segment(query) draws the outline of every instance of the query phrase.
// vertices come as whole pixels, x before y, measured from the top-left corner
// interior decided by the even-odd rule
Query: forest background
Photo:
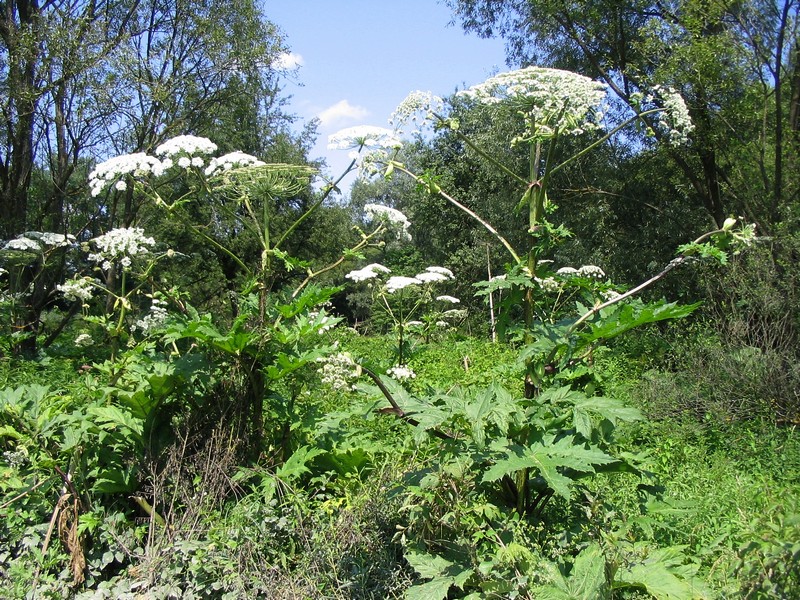
[[[510,67],[536,65],[573,72],[606,85],[603,128],[522,140],[513,114],[453,93],[435,131],[411,138],[345,194],[311,152],[317,123],[297,125],[279,83],[289,48],[266,6],[250,0],[44,2],[4,1],[0,27],[0,240],[2,390],[0,394],[0,572],[3,597],[575,597],[588,598],[795,597],[800,584],[798,285],[798,151],[800,147],[800,2],[448,0],[455,22],[469,32],[505,39]],[[425,282],[403,292],[352,274],[370,263]],[[694,126],[678,145],[658,119],[678,94]],[[581,276],[569,280],[555,269],[576,265]]]

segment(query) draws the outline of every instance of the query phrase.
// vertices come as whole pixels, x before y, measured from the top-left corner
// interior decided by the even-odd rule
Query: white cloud
[[[364,119],[369,115],[369,111],[365,107],[351,105],[347,99],[344,99],[319,112],[317,116],[319,118],[321,126],[326,127],[331,127],[340,126],[349,122],[359,121]]]
[[[277,57],[273,62],[272,66],[277,69],[288,70],[296,69],[304,64],[304,60],[301,54],[291,52],[284,52]]]

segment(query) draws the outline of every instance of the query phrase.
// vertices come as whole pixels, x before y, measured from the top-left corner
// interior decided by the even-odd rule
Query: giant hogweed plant
[[[363,249],[380,241],[390,228],[386,221],[376,220],[371,232],[359,231],[358,240],[330,265],[313,266],[296,259],[283,249],[293,233],[335,191],[337,182],[330,183],[306,209],[287,224],[276,226],[276,207],[306,189],[315,171],[309,167],[289,164],[268,164],[240,151],[214,157],[217,148],[209,139],[184,135],[157,146],[154,157],[142,153],[115,157],[98,165],[90,175],[91,194],[130,193],[160,209],[165,218],[180,222],[205,242],[236,264],[247,280],[237,300],[237,315],[226,329],[208,315],[199,315],[186,300],[175,301],[176,313],[167,319],[164,300],[154,298],[155,316],[140,325],[140,334],[156,330],[173,357],[191,353],[193,342],[208,352],[221,354],[234,363],[245,378],[246,414],[250,435],[258,448],[264,425],[266,398],[273,398],[269,411],[283,422],[287,433],[291,426],[288,420],[297,417],[295,404],[302,388],[302,369],[327,351],[319,335],[338,322],[322,307],[337,289],[320,289],[310,285],[316,277],[359,255]],[[256,241],[259,251],[256,261],[238,254],[230,242],[231,234],[246,234]],[[300,273],[292,290],[272,289],[278,273]],[[285,439],[280,450],[285,459],[290,447]],[[144,327],[158,320],[161,327]],[[207,220],[199,220],[196,215],[206,215]]]
[[[410,527],[402,534],[409,547],[408,560],[428,582],[413,590],[412,597],[444,598],[452,587],[500,593],[540,592],[552,597],[605,597],[613,586],[643,588],[660,597],[657,581],[621,569],[612,583],[589,563],[596,550],[590,547],[575,561],[572,571],[592,571],[592,588],[571,590],[567,562],[561,575],[542,578],[529,560],[508,560],[507,546],[510,527],[496,507],[511,506],[521,518],[552,528],[546,507],[553,497],[572,503],[585,480],[600,472],[639,471],[642,459],[613,449],[616,424],[641,419],[637,410],[598,394],[591,370],[592,350],[624,332],[649,323],[688,316],[698,305],[638,301],[636,295],[694,256],[714,257],[724,262],[730,247],[753,240],[755,230],[732,219],[681,248],[677,257],[651,279],[626,290],[612,284],[598,266],[559,267],[550,260],[553,248],[570,232],[551,222],[551,177],[634,122],[661,129],[669,143],[687,143],[693,126],[680,95],[661,88],[642,98],[642,111],[623,122],[607,127],[603,111],[604,85],[575,73],[534,67],[498,75],[459,94],[464,100],[488,106],[500,118],[516,120],[520,133],[511,143],[527,149],[529,170],[523,176],[506,167],[459,130],[458,121],[447,116],[444,102],[428,93],[413,92],[390,119],[396,130],[369,131],[375,146],[388,139],[387,147],[374,149],[360,160],[363,173],[388,177],[401,172],[480,222],[506,251],[511,261],[507,274],[479,285],[483,294],[503,289],[506,323],[513,308],[522,307],[522,322],[510,327],[522,344],[519,360],[525,391],[519,398],[497,385],[481,390],[459,388],[415,398],[398,384],[366,370],[377,387],[373,390],[391,403],[391,412],[413,424],[420,440],[431,435],[439,440],[440,465],[420,475],[410,490],[406,509]],[[488,221],[440,187],[433,173],[415,173],[395,158],[400,126],[421,121],[453,132],[471,149],[519,184],[521,192],[517,212],[524,217],[528,247],[515,249]],[[591,135],[584,149],[559,162],[559,145],[567,136]],[[669,571],[668,586],[679,597],[686,597],[691,573]],[[358,138],[358,130],[350,129],[334,137],[334,148],[342,137]],[[436,495],[449,489],[464,489],[444,502]],[[498,583],[508,577],[510,565],[514,566],[511,586]]]

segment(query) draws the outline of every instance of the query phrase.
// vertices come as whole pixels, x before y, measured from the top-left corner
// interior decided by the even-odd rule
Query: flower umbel
[[[515,141],[545,140],[558,135],[577,135],[586,131],[599,128],[599,122],[602,115],[600,107],[606,96],[606,88],[604,84],[573,72],[532,66],[522,69],[499,74],[460,93],[460,95],[484,104],[496,104],[507,103],[516,111],[524,116],[526,123],[525,135]]]
[[[329,136],[328,143],[328,149],[333,150],[344,150],[368,148],[373,149],[382,148],[395,149],[401,147],[401,142],[396,136],[394,131],[385,128],[374,126],[356,126],[341,130]]]
[[[399,135],[407,134],[411,135],[422,133],[430,124],[434,120],[436,115],[442,113],[444,108],[444,101],[430,92],[413,91],[400,103],[389,119],[389,123]]]
[[[116,228],[89,241],[99,249],[96,253],[89,254],[88,258],[94,262],[103,264],[103,268],[110,268],[112,261],[120,261],[124,268],[130,268],[130,259],[135,256],[150,252],[149,246],[155,246],[155,240],[151,237],[145,236],[143,228]]]
[[[377,220],[386,223],[393,232],[397,235],[398,239],[405,241],[411,241],[411,236],[409,232],[410,223],[407,217],[401,212],[393,208],[377,204],[368,204],[364,206],[365,213],[370,220]]]

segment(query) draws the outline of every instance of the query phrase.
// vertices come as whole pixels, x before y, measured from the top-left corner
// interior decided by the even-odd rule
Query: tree
[[[541,61],[557,66],[573,69],[605,81],[625,107],[636,107],[638,94],[659,86],[676,88],[688,101],[696,127],[691,153],[672,151],[671,157],[693,189],[694,196],[719,226],[730,211],[741,211],[767,229],[776,221],[782,204],[794,196],[785,189],[783,162],[785,152],[795,152],[784,144],[787,115],[798,115],[796,100],[785,110],[786,96],[795,97],[800,80],[793,77],[791,55],[796,57],[798,3],[794,0],[784,2],[677,0],[670,2],[653,2],[646,0],[592,0],[575,4],[545,0],[448,0],[464,28],[484,36],[500,35],[508,41],[509,59],[523,63]],[[741,161],[740,144],[731,143],[744,119],[746,131],[764,123],[759,142],[760,189],[753,191],[747,199],[739,196],[738,182],[732,174]],[[747,114],[730,114],[729,107],[739,108],[745,96],[758,101]],[[766,209],[752,201],[765,193],[772,199]],[[782,88],[791,79],[791,95]],[[753,95],[755,85],[761,93]],[[789,119],[790,128],[798,124]]]
[[[0,106],[5,124],[0,134],[0,238],[9,239],[31,230],[77,233],[85,239],[115,227],[135,224],[140,206],[131,192],[112,191],[87,200],[86,176],[95,160],[127,152],[150,151],[166,138],[185,133],[200,133],[216,137],[223,128],[237,133],[224,140],[232,147],[260,153],[276,138],[285,146],[299,140],[288,133],[287,117],[283,114],[275,60],[284,49],[278,32],[252,0],[222,3],[217,0],[100,0],[13,0],[0,3]],[[15,310],[13,327],[28,334],[24,351],[33,352],[40,313],[52,299],[53,285],[38,285]],[[36,267],[21,270],[10,291],[26,294],[37,275]],[[51,282],[59,280],[59,273],[50,273]]]

